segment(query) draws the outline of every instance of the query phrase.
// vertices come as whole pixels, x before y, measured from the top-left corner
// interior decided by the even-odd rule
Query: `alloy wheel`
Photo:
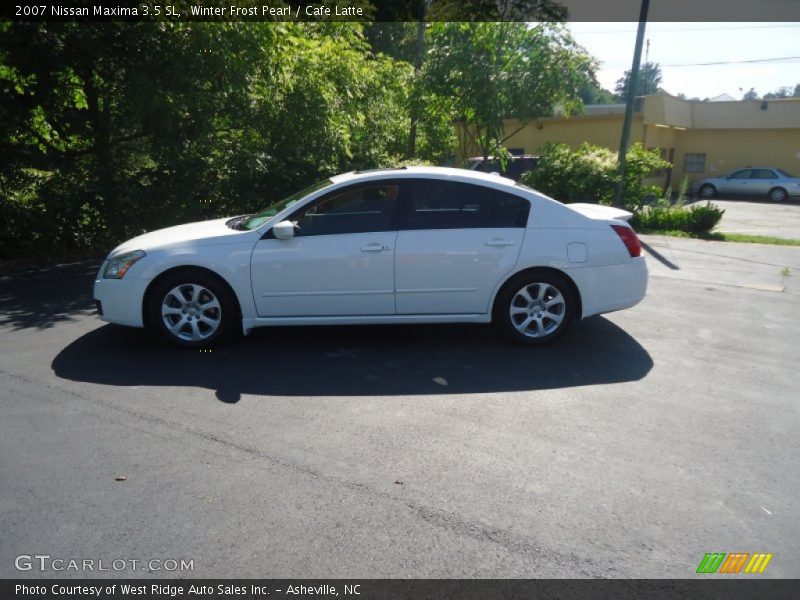
[[[161,306],[161,316],[165,327],[171,335],[183,341],[194,342],[208,339],[218,330],[222,321],[222,315],[221,304],[213,292],[201,284],[180,284],[173,288],[164,296]]]
[[[517,331],[527,337],[538,338],[546,336],[557,330],[564,320],[566,313],[566,302],[562,293],[554,285],[544,282],[536,282],[527,284],[517,291],[511,301],[509,308],[509,315],[512,324]]]
[[[769,195],[770,199],[774,202],[781,202],[785,200],[787,195],[783,189],[779,188],[774,188],[776,189],[771,190]]]

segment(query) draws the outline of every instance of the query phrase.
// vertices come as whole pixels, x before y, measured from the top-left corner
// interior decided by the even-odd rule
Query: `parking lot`
[[[800,577],[800,510],[800,398],[797,393],[800,281],[800,248],[723,243],[644,235],[652,277],[647,299],[634,309],[584,321],[551,348],[510,347],[484,326],[287,328],[257,331],[239,343],[210,352],[182,351],[162,346],[140,331],[103,324],[93,313],[89,292],[97,264],[93,260],[0,278],[0,453],[0,531],[1,577],[76,576],[72,573],[16,571],[14,556],[41,552],[64,558],[178,558],[194,560],[194,577],[691,577],[706,551],[775,553],[764,577]],[[142,571],[132,576],[176,576],[172,573]]]
[[[800,239],[800,201],[794,198],[784,203],[776,204],[766,199],[748,197],[739,199],[712,199],[713,203],[725,211],[718,229],[727,233],[735,233],[770,236],[791,239]],[[706,201],[699,201],[701,205]]]

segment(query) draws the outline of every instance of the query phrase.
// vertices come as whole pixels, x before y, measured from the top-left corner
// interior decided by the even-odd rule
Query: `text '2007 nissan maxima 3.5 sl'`
[[[177,226],[141,235],[115,248],[103,263],[94,284],[94,296],[103,321],[152,329],[176,344],[192,347],[211,345],[234,333],[246,333],[259,326],[296,325],[493,322],[503,333],[520,342],[538,344],[554,340],[576,319],[632,307],[644,298],[648,274],[637,235],[625,220],[631,213],[598,205],[564,205],[510,179],[459,169],[411,167],[340,175],[323,180],[255,214]]]

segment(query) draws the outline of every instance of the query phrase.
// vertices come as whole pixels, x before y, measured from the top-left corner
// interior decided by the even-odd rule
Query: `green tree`
[[[617,101],[613,93],[600,86],[593,74],[584,80],[580,85],[578,93],[583,104],[611,104]]]
[[[642,96],[652,94],[658,91],[662,78],[661,68],[658,63],[647,62],[640,67],[637,85],[636,96]],[[627,93],[631,74],[630,70],[626,70],[624,76],[616,81],[615,94],[620,101],[624,101],[627,97]]]
[[[439,22],[430,25],[427,56],[423,68],[426,89],[445,106],[462,132],[462,146],[475,145],[485,158],[499,151],[513,132],[505,132],[504,119],[519,119],[521,127],[537,118],[552,115],[557,109],[567,114],[580,107],[579,89],[594,67],[592,59],[575,43],[566,29],[558,24],[540,24],[534,27],[514,22],[492,23],[465,23]]]
[[[775,92],[770,92],[764,95],[763,99],[767,100],[774,99],[778,99],[790,97],[792,93],[792,89],[787,86],[783,86],[774,91]]]

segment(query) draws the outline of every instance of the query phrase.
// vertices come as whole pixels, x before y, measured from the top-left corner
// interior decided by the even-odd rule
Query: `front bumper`
[[[102,277],[102,268],[94,283],[93,297],[98,306],[99,315],[102,320],[107,322],[136,327],[143,327],[143,303],[144,295],[150,280],[133,278],[113,279],[106,279]]]

